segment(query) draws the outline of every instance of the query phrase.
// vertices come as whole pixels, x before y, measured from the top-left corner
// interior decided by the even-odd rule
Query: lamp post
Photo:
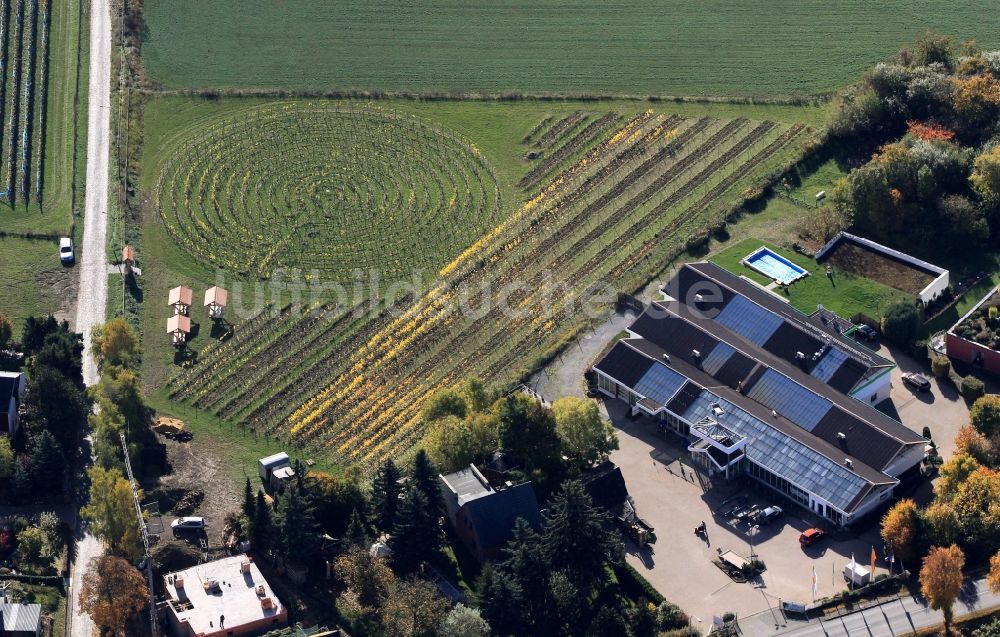
[[[751,525],[748,530],[747,534],[749,538],[750,552],[750,559],[753,560],[757,557],[754,552],[753,540],[753,536],[755,532],[759,531],[759,525]]]

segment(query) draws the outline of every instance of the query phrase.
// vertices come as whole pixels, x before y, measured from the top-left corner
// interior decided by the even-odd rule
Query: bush
[[[662,631],[686,627],[689,622],[689,617],[676,605],[667,601],[663,601],[658,607],[656,620],[658,629]]]
[[[908,348],[913,344],[921,323],[920,311],[910,302],[898,302],[889,307],[881,322],[881,330],[885,337],[898,345]]]
[[[948,377],[951,367],[950,360],[947,356],[937,355],[932,358],[931,365],[932,372],[935,377],[941,379]]]
[[[620,566],[616,565],[614,571],[624,595],[631,599],[636,599],[644,597],[654,604],[659,605],[665,601],[663,596],[640,574],[630,564],[624,563]]]
[[[985,394],[985,388],[982,381],[972,376],[967,376],[962,379],[960,386],[960,392],[962,396],[968,400],[977,400]]]

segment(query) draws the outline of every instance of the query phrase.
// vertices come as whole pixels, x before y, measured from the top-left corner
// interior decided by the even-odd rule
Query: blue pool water
[[[783,284],[787,285],[807,275],[807,271],[765,247],[761,247],[742,260],[745,265],[771,279],[778,281]]]

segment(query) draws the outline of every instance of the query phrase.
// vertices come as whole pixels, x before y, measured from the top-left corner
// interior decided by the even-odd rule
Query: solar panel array
[[[729,359],[736,350],[724,342],[719,342],[702,361],[702,368],[708,373],[714,376],[719,370]]]
[[[828,412],[832,406],[832,402],[818,395],[773,369],[768,369],[748,391],[747,396],[769,408],[808,431],[812,430]]]
[[[639,394],[654,401],[659,405],[665,405],[685,383],[687,379],[682,375],[660,363],[656,362],[652,365],[634,386],[634,391]]]
[[[831,347],[812,370],[811,375],[824,382],[828,382],[833,376],[844,362],[849,358],[847,354],[839,349]]]
[[[817,496],[842,510],[846,510],[852,501],[862,493],[868,483],[842,466],[709,391],[704,389],[680,416],[690,422],[697,422],[708,415],[718,419],[724,426],[749,439],[745,451],[747,458],[768,471]],[[726,412],[721,416],[715,416],[712,407],[717,404]]]
[[[715,319],[715,320],[758,346],[762,346],[784,322],[781,317],[765,309],[742,296],[734,296]]]

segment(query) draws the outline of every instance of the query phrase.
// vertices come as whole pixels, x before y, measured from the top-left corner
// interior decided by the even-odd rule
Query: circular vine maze
[[[279,269],[301,269],[305,277],[343,283],[357,276],[356,270],[377,269],[381,282],[391,282],[421,269],[431,274],[477,239],[500,219],[501,198],[495,175],[479,150],[467,142],[411,116],[381,109],[320,103],[280,103],[267,105],[195,130],[177,143],[162,168],[157,189],[158,207],[167,229],[179,244],[207,263],[249,277],[268,278]]]

